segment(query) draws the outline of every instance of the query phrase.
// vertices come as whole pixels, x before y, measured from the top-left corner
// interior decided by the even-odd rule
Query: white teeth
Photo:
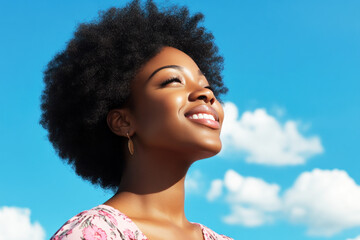
[[[207,119],[215,121],[215,119],[213,115],[202,113],[198,113],[200,114],[194,114],[188,118],[192,119]]]

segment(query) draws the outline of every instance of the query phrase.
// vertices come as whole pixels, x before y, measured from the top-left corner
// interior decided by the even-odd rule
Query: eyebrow
[[[155,74],[161,70],[168,68],[172,68],[177,69],[183,72],[184,68],[184,67],[176,65],[167,65],[162,67],[161,67],[155,70],[149,77],[147,81],[151,79]],[[203,72],[202,72],[199,68],[198,73],[200,76],[204,76]]]

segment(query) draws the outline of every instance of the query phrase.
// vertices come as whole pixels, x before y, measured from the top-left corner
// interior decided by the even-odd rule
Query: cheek
[[[138,104],[136,117],[137,127],[137,134],[143,138],[150,138],[148,139],[161,138],[166,139],[167,137],[163,135],[170,135],[176,130],[178,130],[182,120],[183,114],[181,110],[185,100],[184,96],[178,95],[159,95],[153,96],[144,96],[143,100]]]

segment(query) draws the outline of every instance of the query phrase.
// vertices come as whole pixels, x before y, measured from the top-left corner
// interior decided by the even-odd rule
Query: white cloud
[[[223,218],[224,222],[231,224],[250,226],[260,226],[280,219],[284,219],[296,224],[306,225],[308,235],[321,236],[332,236],[346,229],[360,226],[360,187],[345,171],[339,170],[326,170],[314,169],[313,171],[302,173],[296,180],[293,186],[280,196],[280,187],[276,184],[270,184],[261,179],[252,177],[245,177],[232,170],[227,171],[223,180],[219,179],[215,181],[222,181],[225,190],[221,196],[229,205],[231,213]]]
[[[302,173],[295,182],[292,188],[287,191],[284,196],[284,211],[291,222],[304,224],[308,226],[308,233],[312,235],[331,236],[345,229],[360,226],[360,187],[355,182],[345,171],[339,170],[324,170],[316,169],[311,172]]]
[[[352,239],[348,238],[347,240],[360,240],[360,235]]]
[[[210,189],[207,194],[206,196],[209,201],[212,201],[221,196],[222,194],[223,183],[222,180],[218,179],[216,179],[212,181]]]
[[[37,222],[31,224],[30,217],[30,210],[26,208],[8,207],[4,207],[0,208],[0,240],[45,240],[45,232],[41,225]]]
[[[224,217],[223,220],[226,223],[233,225],[241,225],[249,227],[254,227],[262,225],[269,222],[273,222],[273,218],[272,216],[267,214],[263,211],[259,210],[258,209],[249,207],[250,208],[243,207],[240,205],[234,205],[231,207],[232,213],[229,215]]]
[[[257,109],[253,112],[248,111],[244,112],[240,118],[238,116],[238,110],[235,104],[228,102],[224,104],[225,118],[221,134],[223,145],[223,152],[235,151],[244,153],[246,162],[269,165],[293,165],[304,164],[311,156],[324,152],[319,137],[314,136],[306,138],[298,132],[298,124],[294,121],[290,120],[281,125],[273,116],[268,115],[265,109]]]
[[[273,214],[271,213],[278,211],[281,206],[281,202],[278,193],[280,189],[279,185],[267,183],[261,179],[250,177],[244,177],[232,170],[228,170],[226,173],[223,181],[219,180],[215,180],[212,184],[212,188],[210,189],[209,194],[217,188],[213,186],[215,183],[223,185],[227,191],[225,199],[230,205],[232,212],[229,216],[224,217],[224,221],[230,224],[238,224],[248,226],[258,226],[268,222],[273,222]],[[218,191],[216,196],[219,197]]]
[[[243,204],[253,208],[259,209],[263,211],[268,212],[276,211],[280,208],[281,204],[278,195],[280,188],[277,184],[270,184],[266,182],[261,179],[252,177],[244,177],[232,170],[228,170],[225,175],[224,184],[228,191],[227,200],[229,203],[238,204]]]
[[[185,180],[185,185],[186,193],[189,194],[194,194],[199,193],[203,190],[204,186],[202,173],[198,170],[195,170],[188,173]]]

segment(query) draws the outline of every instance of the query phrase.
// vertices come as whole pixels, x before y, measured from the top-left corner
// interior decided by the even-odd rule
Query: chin
[[[200,159],[209,158],[214,156],[220,152],[222,147],[222,144],[220,140],[216,141],[212,140],[206,140],[208,141],[203,141],[201,147],[199,148],[201,153],[200,152],[200,157],[197,159]]]

